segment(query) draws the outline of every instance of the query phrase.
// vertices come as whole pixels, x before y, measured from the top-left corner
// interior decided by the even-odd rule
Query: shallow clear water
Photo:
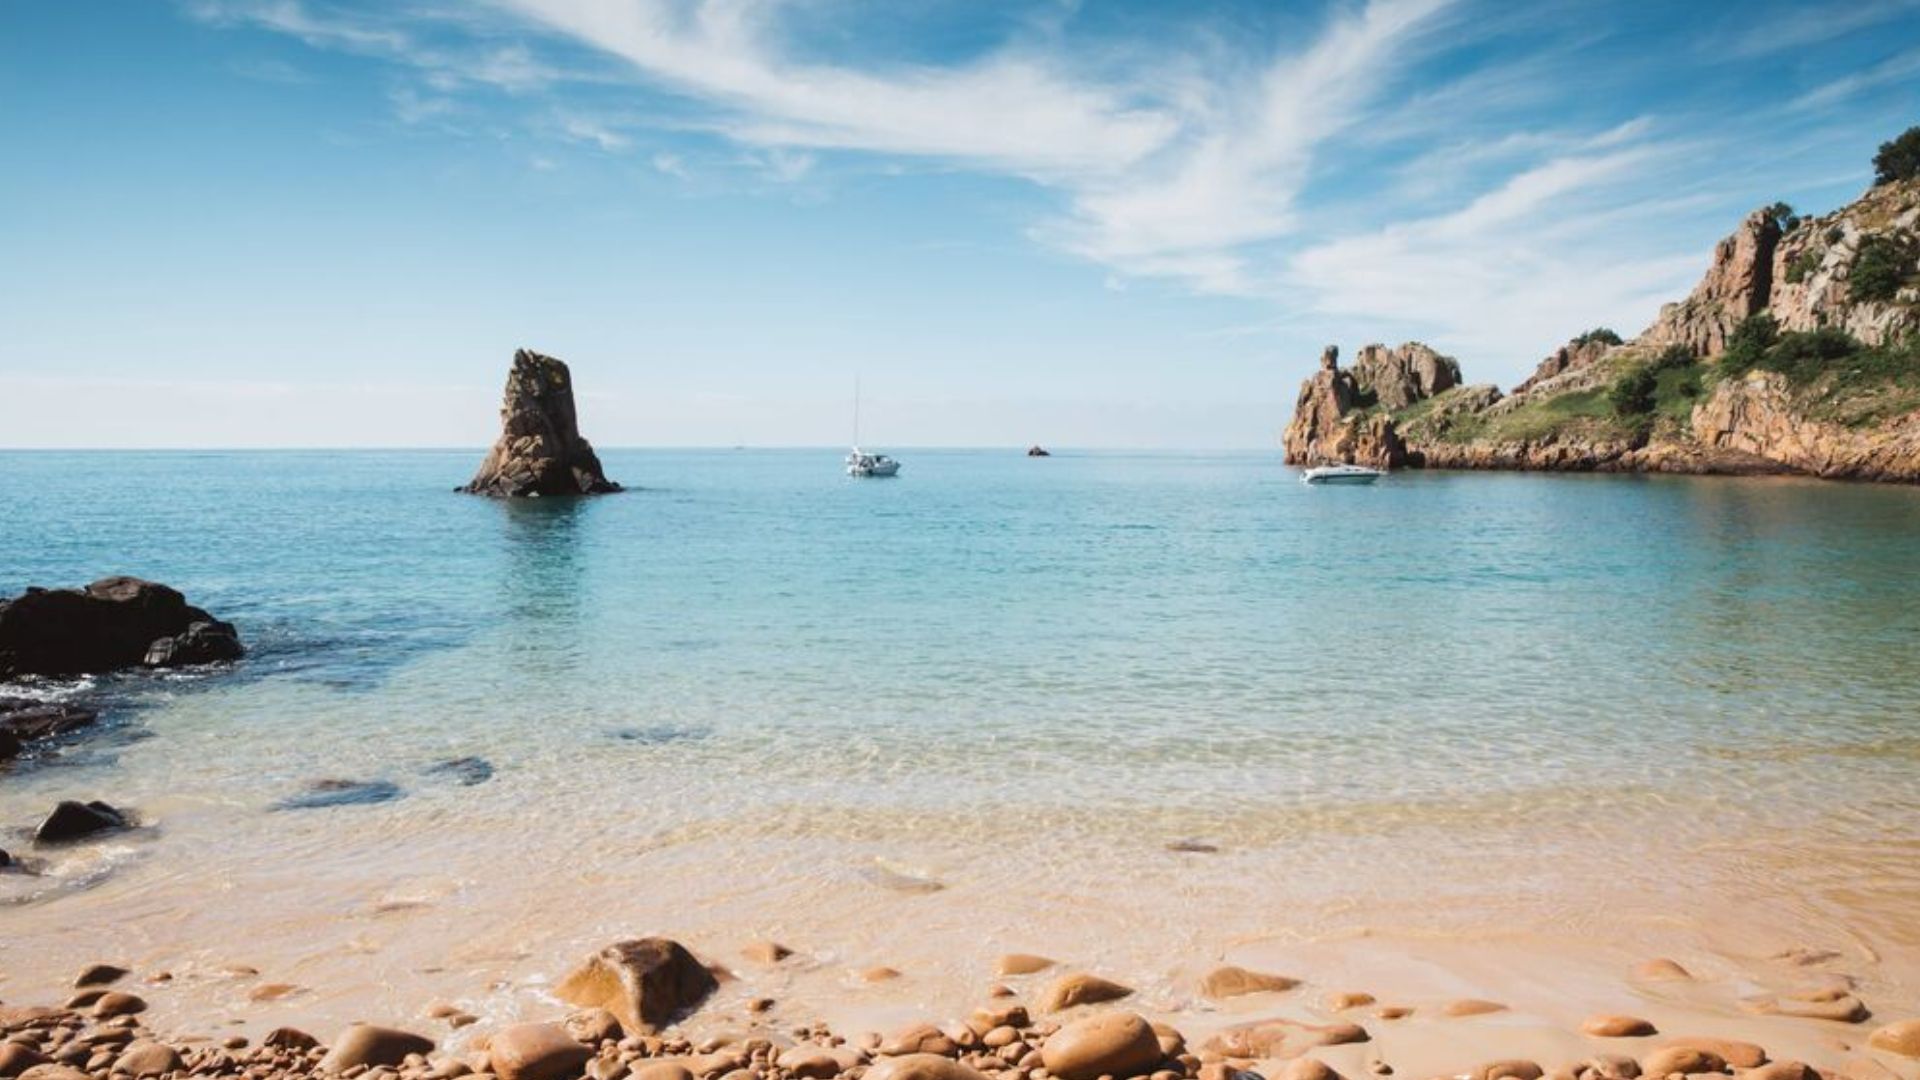
[[[383,985],[449,951],[480,972],[527,972],[625,929],[664,929],[720,943],[784,929],[847,961],[939,967],[941,956],[1038,939],[1136,965],[1239,938],[1391,925],[1465,931],[1520,924],[1598,932],[1677,920],[1697,942],[1745,926],[1738,948],[1842,939],[1910,957],[1920,940],[1920,490],[1795,481],[1495,474],[1399,474],[1372,488],[1307,489],[1271,455],[918,451],[896,481],[848,481],[833,451],[610,451],[608,473],[641,490],[599,500],[504,503],[455,495],[478,453],[0,453],[0,594],[126,572],[168,582],[239,627],[254,652],[232,676],[107,679],[112,730],[53,761],[0,778],[0,824],[25,828],[57,797],[100,797],[137,806],[156,826],[97,852],[59,856],[40,877],[0,876],[7,967],[87,959],[89,920],[132,922],[156,964],[267,956],[313,983]],[[313,778],[388,779],[406,795],[379,805],[272,811]],[[425,770],[463,754],[485,756],[495,776],[471,788]],[[1166,851],[1181,839],[1219,846],[1212,855]]]

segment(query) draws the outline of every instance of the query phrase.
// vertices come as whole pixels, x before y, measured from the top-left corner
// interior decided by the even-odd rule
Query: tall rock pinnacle
[[[464,492],[502,497],[602,494],[621,491],[620,485],[607,479],[592,446],[579,434],[570,371],[563,361],[525,349],[516,350],[501,409],[503,431]]]

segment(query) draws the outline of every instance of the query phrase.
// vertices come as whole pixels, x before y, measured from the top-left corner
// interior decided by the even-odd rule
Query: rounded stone
[[[1212,970],[1201,980],[1200,989],[1204,996],[1217,1001],[1256,993],[1290,991],[1299,985],[1299,980],[1285,976],[1254,971],[1235,965],[1225,965]]]
[[[1725,1061],[1717,1055],[1691,1047],[1683,1046],[1673,1046],[1650,1054],[1639,1061],[1642,1076],[1661,1078],[1673,1074],[1687,1074],[1721,1072],[1726,1066]]]
[[[1052,983],[1039,998],[1038,1007],[1041,1012],[1056,1012],[1079,1005],[1102,1003],[1121,999],[1134,993],[1132,988],[1087,973],[1079,973],[1064,976]]]
[[[1454,1018],[1477,1016],[1504,1011],[1508,1008],[1503,1004],[1480,999],[1461,999],[1448,1003],[1443,1009],[1443,1015]]]
[[[136,1077],[154,1077],[177,1071],[183,1066],[179,1054],[170,1046],[152,1040],[140,1040],[131,1044],[113,1062],[113,1071]]]
[[[1042,1060],[1049,1073],[1064,1080],[1096,1080],[1099,1076],[1129,1077],[1150,1072],[1161,1060],[1160,1042],[1151,1025],[1139,1015],[1129,1012],[1109,1012],[1070,1023],[1048,1038],[1042,1048]]]
[[[1869,1038],[1869,1045],[1877,1049],[1908,1058],[1920,1058],[1920,1019],[1911,1019],[1882,1026],[1874,1031]]]
[[[1601,1014],[1589,1017],[1582,1023],[1582,1031],[1589,1036],[1608,1038],[1639,1037],[1656,1034],[1656,1028],[1652,1023],[1642,1018],[1620,1015]]]
[[[434,1048],[433,1041],[422,1036],[401,1030],[368,1024],[356,1024],[350,1026],[338,1036],[318,1067],[323,1071],[337,1073],[359,1066],[400,1066],[409,1054],[430,1054]]]
[[[1056,964],[1052,959],[1034,954],[1014,953],[1001,956],[996,963],[996,974],[1003,977],[1008,977],[1032,974],[1052,967]]]
[[[593,1055],[592,1049],[577,1040],[560,1024],[535,1022],[510,1025],[494,1034],[488,1043],[490,1071],[502,1080],[561,1080],[578,1074]]]
[[[981,1072],[950,1058],[933,1054],[918,1053],[880,1059],[864,1073],[864,1080],[986,1080]]]
[[[121,992],[109,991],[98,998],[93,1005],[93,1015],[98,1018],[107,1018],[132,1015],[145,1011],[148,1004],[136,995]]]

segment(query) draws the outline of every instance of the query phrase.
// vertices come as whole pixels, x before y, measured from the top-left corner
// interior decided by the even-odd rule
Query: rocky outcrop
[[[0,764],[20,756],[30,745],[86,728],[96,720],[96,712],[78,705],[0,696]]]
[[[460,490],[475,494],[510,497],[606,494],[621,491],[620,485],[607,479],[592,447],[579,431],[571,376],[565,362],[523,348],[515,353],[502,404],[502,432],[472,480]]]
[[[1323,351],[1318,372],[1302,383],[1293,417],[1283,436],[1284,458],[1287,464],[1314,465],[1340,462],[1360,464],[1376,468],[1395,468],[1406,463],[1406,450],[1395,429],[1393,419],[1384,415],[1361,416],[1353,413],[1361,392],[1352,373],[1338,367],[1338,347],[1330,345]]]
[[[1590,337],[1585,339],[1577,338],[1571,340],[1542,361],[1528,378],[1514,387],[1512,394],[1516,396],[1523,395],[1567,373],[1590,368],[1606,356],[1610,349],[1618,346]]]
[[[1779,222],[1770,210],[1762,209],[1750,214],[1735,233],[1719,242],[1706,275],[1686,300],[1664,306],[1655,322],[1637,340],[1656,348],[1679,343],[1698,356],[1711,356],[1724,351],[1729,336],[1741,321],[1768,308],[1774,279],[1774,255],[1782,234]]]
[[[0,681],[31,675],[66,676],[107,672],[135,666],[164,667],[235,660],[244,653],[234,627],[187,603],[182,593],[163,585],[130,577],[110,577],[78,589],[29,588],[22,596],[0,602]]]
[[[1824,327],[1840,329],[1867,345],[1884,345],[1920,331],[1920,295],[1909,285],[1903,294],[1890,299],[1869,299],[1857,295],[1850,280],[1862,245],[1876,238],[1902,238],[1911,257],[1920,261],[1920,246],[1910,242],[1920,231],[1920,185],[1897,183],[1877,186],[1856,202],[1827,215],[1801,220],[1776,246],[1773,261],[1773,288],[1767,307],[1783,331],[1806,331]],[[1920,263],[1907,266],[1909,276],[1920,273]]]
[[[1797,404],[1783,376],[1769,372],[1752,372],[1741,378],[1725,379],[1691,414],[1691,433],[1703,446],[1773,462],[1793,470],[1827,478],[1912,481],[1920,478],[1920,414],[1912,414],[1887,424],[1855,428],[1809,418]]]
[[[1353,379],[1362,396],[1371,396],[1376,403],[1389,409],[1402,409],[1443,392],[1462,383],[1461,372],[1458,362],[1419,342],[1409,342],[1391,349],[1381,344],[1369,344],[1360,350],[1352,367]]]

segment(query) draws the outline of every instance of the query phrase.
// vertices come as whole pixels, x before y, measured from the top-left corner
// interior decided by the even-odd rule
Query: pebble
[[[880,1053],[891,1056],[902,1056],[916,1054],[952,1055],[958,1052],[958,1045],[944,1031],[929,1022],[912,1025],[899,1031],[881,1045]]]
[[[1583,1022],[1581,1029],[1585,1034],[1596,1037],[1609,1038],[1640,1037],[1656,1034],[1656,1027],[1647,1020],[1631,1016],[1603,1014],[1589,1017]]]
[[[1376,1000],[1374,995],[1364,992],[1335,992],[1328,995],[1324,1001],[1324,1007],[1329,1011],[1339,1012],[1374,1004]]]
[[[996,974],[1003,977],[1011,977],[1032,974],[1055,966],[1056,962],[1049,958],[1033,954],[1014,953],[1001,956],[996,963]]]
[[[319,1064],[322,1071],[340,1073],[358,1067],[401,1064],[409,1054],[429,1054],[434,1048],[433,1041],[422,1036],[401,1030],[368,1024],[356,1024],[349,1027],[335,1039],[331,1049]]]
[[[1442,1010],[1444,1016],[1458,1018],[1475,1016],[1506,1011],[1507,1005],[1480,999],[1460,999],[1448,1003]]]
[[[267,983],[252,988],[248,994],[248,1000],[257,1003],[265,1003],[277,1001],[304,993],[305,988],[292,984],[284,983]]]
[[[694,1073],[685,1065],[678,1062],[667,1061],[649,1064],[633,1070],[630,1074],[630,1080],[696,1080]]]
[[[1065,975],[1053,983],[1039,997],[1038,1007],[1041,1012],[1056,1012],[1079,1005],[1102,1003],[1121,999],[1131,995],[1133,988],[1085,973]]]
[[[1767,1055],[1764,1049],[1757,1044],[1736,1040],[1714,1037],[1690,1036],[1666,1040],[1660,1045],[1665,1048],[1685,1048],[1697,1050],[1721,1059],[1728,1065],[1742,1069],[1758,1067],[1767,1061]]]
[[[1880,1027],[1871,1034],[1868,1040],[1870,1047],[1908,1058],[1920,1058],[1920,1019],[1909,1019]]]
[[[36,1050],[19,1042],[0,1042],[0,1077],[16,1077],[28,1069],[50,1063],[50,1059]]]
[[[592,1050],[577,1040],[558,1023],[519,1023],[504,1028],[492,1035],[487,1047],[490,1070],[501,1080],[562,1080],[577,1075],[593,1056]]]
[[[1258,972],[1234,965],[1227,965],[1213,969],[1201,980],[1200,988],[1202,995],[1215,1000],[1219,1000],[1257,993],[1290,991],[1299,985],[1299,980],[1287,976]]]
[[[881,1060],[866,1071],[863,1080],[984,1080],[983,1075],[976,1069],[947,1057],[930,1054],[910,1054]]]
[[[1632,974],[1635,979],[1642,981],[1690,981],[1694,977],[1687,969],[1675,961],[1667,958],[1656,958],[1641,963],[1634,968]]]
[[[1162,1059],[1159,1038],[1146,1020],[1132,1012],[1109,1012],[1070,1023],[1046,1039],[1042,1049],[1042,1060],[1049,1074],[1065,1080],[1095,1080],[1100,1076],[1129,1077],[1148,1072]]]
[[[131,1044],[114,1061],[112,1071],[138,1077],[156,1077],[177,1071],[183,1065],[180,1056],[172,1047],[152,1040],[140,1040]]]
[[[1740,1080],[1817,1080],[1817,1074],[1802,1062],[1790,1060],[1772,1062],[1741,1073]]]
[[[901,972],[891,967],[883,966],[877,966],[865,969],[859,973],[862,981],[872,983],[890,981],[901,977]]]
[[[1287,1063],[1278,1073],[1274,1080],[1343,1080],[1339,1073],[1326,1063],[1315,1058],[1303,1057]]]
[[[1642,1075],[1655,1078],[1665,1077],[1674,1073],[1685,1074],[1719,1072],[1724,1070],[1726,1064],[1723,1059],[1709,1052],[1686,1046],[1674,1046],[1650,1054],[1640,1060],[1640,1070]]]
[[[763,940],[750,943],[742,949],[742,955],[752,962],[765,965],[777,964],[793,955],[793,950],[784,945],[768,940]]]
[[[1497,1061],[1480,1066],[1468,1073],[1469,1080],[1502,1080],[1506,1078],[1513,1080],[1540,1080],[1545,1071],[1535,1062],[1522,1059],[1509,1059]]]
[[[122,992],[108,991],[100,996],[92,1006],[92,1014],[97,1018],[128,1017],[146,1010],[148,1004],[138,996]]]
[[[103,987],[113,984],[130,974],[129,969],[116,965],[104,963],[97,963],[86,966],[76,977],[73,984],[75,988]]]

